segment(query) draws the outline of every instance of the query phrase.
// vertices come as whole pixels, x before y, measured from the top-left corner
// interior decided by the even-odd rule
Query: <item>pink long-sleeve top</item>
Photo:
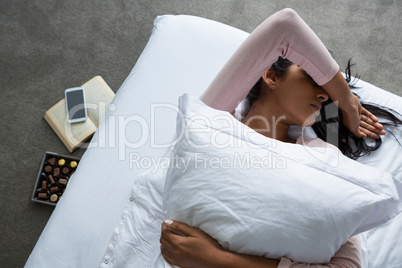
[[[247,95],[250,90],[263,74],[280,57],[286,58],[304,69],[313,79],[320,86],[325,84],[337,74],[339,67],[319,38],[294,10],[288,8],[274,14],[268,18],[252,32],[221,70],[201,97],[202,101],[213,108],[233,112],[236,107]],[[359,236],[354,236],[347,241],[327,264],[316,264],[296,263],[286,258],[282,258],[278,267],[360,267],[361,260],[360,243]]]
[[[260,78],[265,71],[269,69],[279,56],[288,59],[302,68],[312,77],[317,84],[321,86],[331,80],[339,70],[339,67],[322,42],[306,23],[300,17],[296,12],[288,8],[274,14],[268,18],[253,31],[224,66],[200,98],[206,104],[216,109],[233,112],[236,106],[245,98],[252,87]]]
[[[340,268],[356,268],[361,267],[361,254],[360,237],[357,235],[350,238],[335,254],[331,259],[329,263],[325,264],[313,264],[294,262],[289,259],[285,258],[281,258],[278,268],[319,268],[323,267]]]

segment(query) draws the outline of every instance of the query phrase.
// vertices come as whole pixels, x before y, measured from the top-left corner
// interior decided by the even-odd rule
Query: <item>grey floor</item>
[[[356,64],[356,68],[362,79],[402,97],[402,68],[402,0],[353,1],[343,0],[333,1],[295,0],[291,1],[277,0],[198,0],[194,1],[176,0],[88,0],[84,1],[74,0],[55,1],[51,0],[1,0],[0,5],[0,116],[2,124],[0,128],[0,231],[0,267],[22,267],[26,261],[52,212],[54,207],[30,202],[35,179],[44,153],[50,151],[79,157],[85,152],[82,148],[71,155],[43,119],[44,112],[62,98],[65,88],[78,86],[97,75],[101,75],[113,90],[117,91],[137,60],[150,35],[155,16],[165,14],[186,14],[199,16],[219,21],[247,31],[254,29],[265,17],[287,6],[296,10],[313,29],[333,53],[342,70],[351,56]]]

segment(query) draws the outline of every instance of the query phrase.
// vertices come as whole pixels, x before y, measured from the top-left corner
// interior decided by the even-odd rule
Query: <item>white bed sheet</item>
[[[138,156],[142,159],[162,159],[174,136],[177,100],[179,95],[187,93],[199,96],[227,60],[246,37],[247,33],[223,24],[197,17],[182,15],[178,16],[166,15],[157,18],[151,37],[139,60],[117,94],[104,120],[92,140],[90,147],[84,155],[77,170],[62,199],[57,206],[27,262],[25,267],[88,267],[109,266],[113,264],[113,255],[120,239],[124,239],[142,252],[148,252],[158,238],[151,230],[158,227],[164,216],[150,206],[140,212],[137,208],[152,204],[158,207],[163,189],[160,181],[153,181],[148,178],[156,178],[147,173],[140,175],[145,169],[137,168]],[[380,227],[365,233],[368,267],[401,267],[402,259],[402,236],[398,236],[402,230],[402,217],[399,216],[392,221]],[[372,155],[362,158],[361,162],[378,167],[393,174],[402,181],[402,166],[401,147],[394,139],[387,136],[381,149]],[[390,107],[402,113],[402,98],[359,80],[358,85],[362,86],[357,92],[364,100]],[[128,261],[133,253],[121,251],[121,259]],[[138,264],[145,264],[151,256],[143,254]],[[125,224],[130,217],[133,224],[130,228]],[[123,236],[122,230],[132,230]],[[402,140],[400,130],[396,135]]]

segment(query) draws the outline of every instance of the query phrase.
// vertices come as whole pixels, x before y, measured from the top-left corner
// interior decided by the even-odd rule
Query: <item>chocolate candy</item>
[[[76,168],[78,164],[78,160],[72,159],[67,156],[62,157],[57,155],[53,153],[46,153],[45,157],[42,164],[42,168],[39,173],[32,198],[32,200],[41,201],[43,204],[43,201],[53,205],[59,201],[63,194],[69,181]]]
[[[47,181],[43,180],[41,183],[41,189],[44,191],[48,190],[47,189]]]
[[[58,186],[54,186],[49,189],[51,193],[54,193],[60,191],[60,188]]]
[[[63,178],[60,178],[58,182],[59,182],[59,184],[63,185],[67,185],[68,180]]]
[[[53,169],[53,176],[55,177],[59,177],[60,175],[60,169],[61,168],[57,167]]]
[[[53,202],[57,202],[59,198],[57,194],[52,194],[50,197],[50,201]]]
[[[48,175],[48,178],[51,184],[54,185],[56,183],[52,175]]]
[[[38,194],[38,198],[41,199],[48,199],[48,197],[47,193],[41,193],[43,192],[39,193]]]
[[[70,171],[71,170],[67,167],[63,167],[62,172],[64,175],[67,175]]]
[[[56,157],[53,157],[49,159],[48,158],[47,162],[52,165],[55,165],[56,161]]]
[[[47,173],[50,173],[52,170],[52,166],[48,165],[44,167],[44,171]]]

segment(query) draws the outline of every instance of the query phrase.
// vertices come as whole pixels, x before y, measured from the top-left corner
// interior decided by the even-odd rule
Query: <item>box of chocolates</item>
[[[63,194],[70,179],[74,173],[79,163],[80,159],[67,156],[65,156],[50,152],[46,152],[41,165],[35,185],[32,197],[32,201],[38,202],[51,205],[56,205],[59,200],[61,199]]]

